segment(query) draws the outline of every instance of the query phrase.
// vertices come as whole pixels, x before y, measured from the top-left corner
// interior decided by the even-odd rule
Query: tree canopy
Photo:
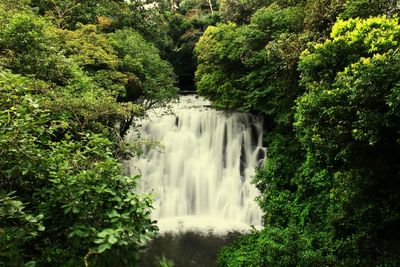
[[[396,0],[211,0],[157,1],[0,0],[0,266],[99,266],[103,264],[136,266],[139,249],[157,232],[156,222],[150,219],[152,196],[137,193],[137,177],[129,176],[121,163],[122,159],[140,153],[145,142],[138,137],[136,146],[125,143],[123,137],[136,120],[151,108],[163,106],[175,97],[179,90],[197,90],[198,94],[209,99],[215,108],[255,113],[263,117],[265,128],[264,140],[269,150],[265,164],[258,169],[253,181],[260,191],[258,202],[264,213],[264,229],[241,237],[219,252],[218,266],[400,266],[400,163],[400,120],[399,7]]]
[[[263,114],[267,131],[264,138],[268,148],[266,163],[255,175],[254,181],[261,192],[258,201],[265,213],[263,230],[238,239],[233,245],[222,250],[217,263],[221,266],[397,266],[399,262],[399,191],[399,121],[398,104],[399,68],[398,59],[400,27],[397,17],[398,9],[393,1],[265,1],[261,4],[241,2],[238,6],[221,3],[221,15],[227,21],[208,28],[195,46],[199,64],[196,73],[196,82],[198,93],[210,99],[215,107],[221,109],[235,109]]]
[[[162,59],[156,45],[142,37],[139,28],[117,29],[131,24],[122,22],[124,12],[134,12],[130,4],[119,1],[97,3],[94,7],[90,1],[21,1],[17,4],[1,3],[0,38],[0,224],[0,266],[77,266],[101,264],[99,259],[108,255],[116,255],[115,264],[134,265],[140,247],[157,232],[157,227],[150,217],[152,205],[152,196],[137,193],[136,186],[137,177],[128,176],[121,163],[123,157],[141,152],[124,142],[122,137],[135,118],[143,116],[145,110],[151,107],[164,105],[176,96],[175,77],[171,65]],[[108,19],[113,13],[117,16]],[[128,249],[132,252],[123,254]]]

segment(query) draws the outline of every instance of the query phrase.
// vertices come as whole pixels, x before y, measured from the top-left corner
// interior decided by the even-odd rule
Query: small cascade
[[[255,172],[255,168],[264,162],[265,149],[262,145],[262,123],[259,118],[249,114],[239,113],[228,114],[209,108],[209,102],[193,95],[181,96],[179,103],[172,104],[173,114],[163,115],[161,110],[155,111],[149,114],[150,120],[143,121],[139,130],[143,136],[160,141],[165,148],[161,150],[155,149],[146,152],[143,157],[130,159],[129,166],[131,174],[141,173],[142,190],[153,192],[156,197],[155,209],[153,213],[153,218],[159,221],[160,231],[179,231],[183,228],[203,230],[224,231],[249,229],[249,225],[261,226],[262,213],[255,200],[259,193],[251,181],[251,177]]]

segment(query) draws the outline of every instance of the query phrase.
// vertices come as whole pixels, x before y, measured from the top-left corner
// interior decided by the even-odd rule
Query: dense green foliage
[[[209,27],[196,45],[199,62],[196,77],[197,91],[211,100],[217,109],[235,109],[263,114],[268,128],[265,137],[268,149],[268,157],[264,166],[253,179],[261,192],[259,203],[265,213],[264,220],[265,229],[237,240],[235,244],[221,251],[218,262],[219,266],[398,266],[400,262],[400,229],[400,165],[398,161],[400,150],[399,99],[400,70],[399,57],[400,27],[397,18],[388,18],[397,14],[398,8],[393,1],[362,1],[358,0],[340,1],[311,0],[307,1],[267,1],[260,3],[239,2],[236,6],[221,2],[221,15],[232,22]]]
[[[400,38],[400,27],[397,19],[389,20],[383,17],[364,20],[354,19],[336,22],[332,30],[331,39],[321,45],[317,45],[302,54],[299,66],[302,73],[301,79],[308,92],[297,100],[295,125],[299,140],[307,151],[307,160],[315,166],[313,172],[308,173],[309,180],[323,172],[323,180],[317,181],[321,196],[329,197],[326,216],[333,233],[336,247],[337,259],[345,265],[398,265],[400,259],[398,254],[400,245],[398,238],[400,232],[397,226],[400,218],[399,185],[400,165],[396,159],[400,151],[399,134],[399,92],[400,70],[398,50]]]
[[[264,229],[243,237],[219,253],[219,266],[400,266],[400,261],[400,135],[400,43],[399,8],[395,0],[207,0],[157,1],[148,5],[141,1],[37,0],[0,0],[0,266],[110,266],[135,265],[139,249],[158,229],[150,219],[151,196],[138,194],[135,189],[138,177],[126,176],[120,159],[142,151],[140,145],[130,146],[123,142],[123,136],[136,118],[142,116],[147,109],[162,106],[176,96],[176,79],[181,90],[193,89],[195,80],[198,93],[210,99],[216,108],[237,110],[262,114],[265,120],[268,155],[265,166],[257,172],[254,181],[261,192],[258,201],[264,212]]]
[[[179,86],[180,90],[194,90],[194,74],[197,67],[197,59],[194,50],[195,45],[207,27],[221,21],[218,13],[211,12],[209,6],[206,1],[187,0],[179,3],[179,7],[177,11],[167,13],[168,29],[168,34],[171,39],[171,46],[167,50],[165,58],[171,63],[178,78]],[[215,9],[216,8],[216,3],[212,3]]]
[[[0,229],[0,266],[66,266],[101,265],[101,258],[115,259],[113,264],[134,265],[139,249],[158,229],[150,217],[152,197],[136,193],[136,177],[126,176],[120,157],[140,152],[140,147],[124,144],[122,137],[135,117],[142,116],[147,108],[163,105],[176,96],[175,77],[171,65],[162,59],[154,36],[146,40],[140,34],[142,29],[129,20],[144,14],[124,1],[103,1],[93,5],[93,1],[8,1],[0,1]]]

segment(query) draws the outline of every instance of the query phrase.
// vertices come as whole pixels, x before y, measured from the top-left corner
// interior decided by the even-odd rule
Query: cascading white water
[[[262,122],[252,115],[240,113],[228,114],[211,109],[208,102],[196,96],[182,96],[179,103],[172,104],[173,115],[160,115],[161,111],[150,113],[150,120],[142,122],[140,129],[142,135],[160,141],[165,148],[161,151],[154,149],[146,152],[143,158],[132,158],[129,164],[131,173],[137,173],[139,169],[141,174],[142,187],[154,191],[156,198],[155,209],[152,217],[159,221],[160,231],[175,231],[185,227],[191,229],[206,229],[210,231],[238,230],[249,229],[248,225],[260,226],[262,213],[255,200],[259,192],[251,182],[251,177],[254,173],[255,169],[263,160],[265,153],[265,149],[262,145]]]

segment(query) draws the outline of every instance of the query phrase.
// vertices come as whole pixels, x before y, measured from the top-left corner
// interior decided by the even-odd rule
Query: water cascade
[[[141,173],[142,190],[154,193],[156,200],[153,218],[157,220],[161,232],[181,231],[187,229],[216,232],[249,229],[249,225],[261,226],[261,211],[255,201],[258,191],[251,182],[251,177],[254,173],[256,167],[262,163],[265,155],[265,149],[262,145],[262,122],[256,117],[248,114],[238,113],[226,113],[209,108],[208,102],[196,96],[190,96],[181,96],[179,103],[172,104],[172,114],[165,115],[165,110],[152,111],[149,115],[150,119],[141,123],[140,132],[146,137],[160,141],[165,148],[146,151],[144,157],[130,159],[129,168],[131,173]]]

